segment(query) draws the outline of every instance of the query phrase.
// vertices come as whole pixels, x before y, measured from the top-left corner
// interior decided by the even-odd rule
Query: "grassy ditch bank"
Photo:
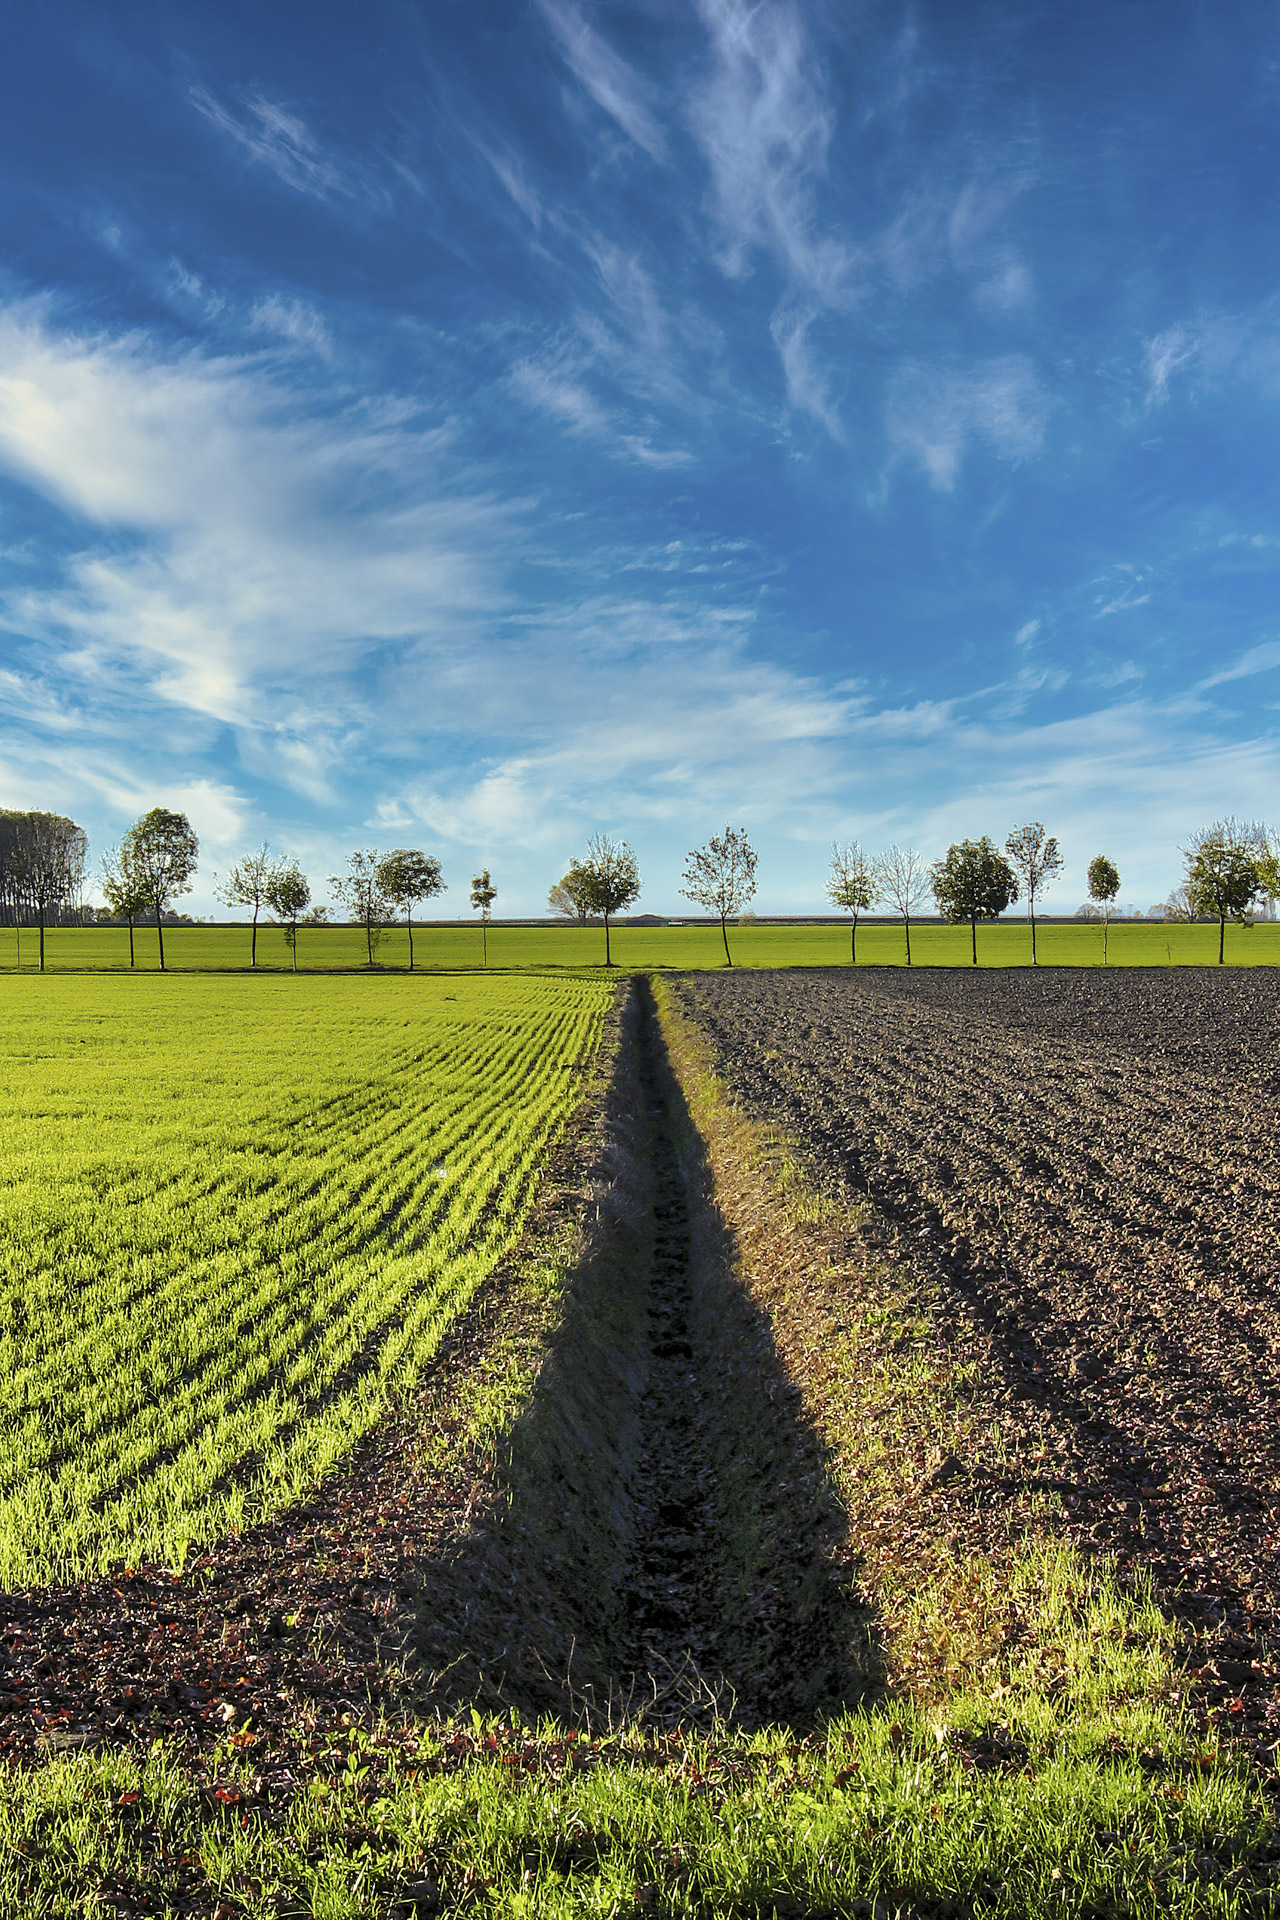
[[[372,1602],[404,1627],[392,1667],[374,1645],[325,1697],[296,1693],[274,1720],[259,1685],[226,1685],[174,1729],[120,1713],[76,1752],[47,1737],[39,1762],[0,1773],[0,1913],[303,1916],[732,1916],[734,1920],[1045,1915],[1232,1916],[1280,1911],[1268,1779],[1184,1701],[1177,1633],[1150,1597],[1036,1532],[1036,1486],[969,1546],[948,1461],[979,1447],[964,1377],[930,1321],[929,1302],[876,1257],[780,1132],[735,1108],[674,992],[638,982],[609,1030],[576,1146],[547,1173],[525,1245],[459,1331],[446,1384],[381,1438],[406,1458],[399,1496],[345,1507],[348,1556],[379,1539],[358,1600],[307,1619],[317,1673],[339,1656],[342,1622]],[[218,1624],[251,1681],[261,1645],[254,1616],[223,1611]],[[398,1573],[393,1552],[445,1487],[448,1505]],[[313,1565],[341,1559],[333,1530],[307,1535]],[[65,1648],[68,1673],[83,1656],[84,1631]]]

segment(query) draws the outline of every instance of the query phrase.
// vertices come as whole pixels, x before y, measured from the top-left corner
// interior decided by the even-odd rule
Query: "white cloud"
[[[917,463],[937,489],[950,492],[955,486],[966,447],[974,439],[985,441],[1004,460],[1019,464],[1040,452],[1054,400],[1045,391],[1032,363],[1023,356],[1009,355],[964,368],[906,364],[898,369],[890,385],[886,425],[892,457]]]
[[[1174,375],[1192,363],[1198,351],[1199,341],[1196,335],[1183,325],[1175,325],[1165,330],[1147,342],[1144,349],[1148,383],[1148,399],[1153,404],[1158,404],[1167,398],[1169,384]]]
[[[699,0],[699,10],[711,36],[715,64],[710,82],[695,101],[691,124],[710,166],[716,207],[725,241],[724,266],[735,278],[747,272],[753,249],[769,251],[786,267],[789,276],[826,304],[842,301],[851,259],[844,244],[817,231],[813,190],[824,174],[835,120],[820,65],[797,7],[772,0]]]
[[[812,339],[813,324],[823,312],[842,310],[850,305],[856,252],[846,241],[821,227],[816,196],[824,179],[835,120],[823,69],[799,9],[787,0],[698,0],[700,14],[710,34],[713,62],[709,81],[693,96],[689,122],[710,168],[714,213],[721,236],[720,266],[733,279],[746,277],[758,252],[770,259],[782,275],[785,291],[771,323],[792,409],[811,415],[836,439],[844,438],[832,394],[833,378],[820,365]]]
[[[539,5],[571,70],[596,103],[610,116],[632,142],[659,162],[666,160],[666,140],[651,110],[652,94],[645,81],[595,32],[573,0],[539,0]]]
[[[0,464],[64,507],[82,530],[58,584],[14,586],[5,605],[9,627],[57,653],[62,673],[86,688],[129,679],[139,700],[176,706],[237,729],[248,754],[315,792],[326,740],[345,731],[322,718],[334,697],[332,684],[382,646],[437,637],[453,645],[476,616],[500,606],[493,558],[510,518],[507,508],[458,486],[446,436],[397,406],[292,387],[253,361],[164,351],[141,336],[78,336],[55,330],[40,309],[0,310]],[[360,702],[346,698],[344,711],[359,716]]]
[[[1023,672],[965,702],[869,697],[857,657],[842,656],[839,686],[801,675],[776,658],[759,553],[710,534],[632,547],[502,495],[465,464],[452,436],[402,402],[363,400],[284,333],[268,354],[221,358],[163,346],[145,336],[73,333],[36,306],[0,308],[0,465],[66,510],[71,549],[53,585],[16,576],[4,608],[10,637],[0,687],[0,796],[85,812],[98,842],[159,797],[191,810],[216,862],[257,833],[308,847],[313,873],[337,869],[345,841],[366,822],[418,820],[455,862],[474,851],[528,877],[500,883],[511,907],[539,907],[555,863],[595,825],[611,825],[644,841],[658,906],[683,848],[729,819],[745,818],[769,852],[762,903],[820,905],[825,850],[834,830],[919,840],[931,853],[957,834],[1042,816],[1082,860],[1110,847],[1130,884],[1167,892],[1184,812],[1274,812],[1275,744],[1219,739],[1207,700],[1161,706],[1127,697],[1065,723],[1045,722],[1046,671]],[[954,443],[953,476],[967,442],[985,437],[1008,459],[1034,450],[1047,404],[1023,362],[919,379],[928,408],[909,419],[899,458]],[[320,799],[348,822],[333,835],[280,825],[280,787]],[[1237,677],[1278,664],[1269,640],[1223,671]],[[626,457],[669,463],[660,441],[640,433]],[[236,789],[263,781],[278,791],[258,803]],[[527,587],[541,565],[545,599]]]
[[[1137,593],[1136,583],[1124,588],[1121,593],[1099,606],[1096,617],[1100,619],[1122,611],[1128,611],[1150,603],[1151,592]]]
[[[1197,683],[1199,689],[1206,690],[1215,686],[1280,668],[1280,641],[1273,640],[1257,644],[1247,650],[1233,663],[1204,678]]]
[[[311,304],[303,300],[272,294],[258,299],[252,308],[250,322],[255,330],[279,336],[292,346],[308,348],[326,361],[333,357],[333,344],[327,326]]]
[[[321,199],[351,195],[359,190],[355,175],[326,152],[304,121],[295,113],[254,88],[244,93],[235,108],[220,100],[205,86],[190,88],[191,102],[213,125],[293,190]]]
[[[607,411],[572,372],[572,357],[560,352],[541,360],[522,358],[512,366],[509,376],[510,386],[520,398],[575,433],[604,437],[612,434],[613,424]]]

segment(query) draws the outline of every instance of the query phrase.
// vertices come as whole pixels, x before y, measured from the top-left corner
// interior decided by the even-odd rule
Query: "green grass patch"
[[[1266,1806],[1242,1772],[1187,1744],[1141,1753],[1119,1735],[1105,1752],[1081,1753],[1068,1741],[975,1762],[968,1727],[900,1705],[881,1715],[845,1718],[803,1742],[782,1730],[747,1736],[648,1735],[641,1726],[593,1741],[564,1729],[479,1720],[397,1735],[317,1740],[302,1782],[273,1786],[232,1748],[196,1775],[172,1753],[53,1760],[35,1776],[0,1778],[0,1902],[5,1912],[69,1917],[103,1905],[160,1914],[185,1896],[238,1915],[346,1917],[479,1912],[502,1916],[809,1916],[886,1914],[1232,1916],[1262,1911],[1273,1868]]]
[[[576,1103],[608,997],[601,982],[582,979],[167,980],[161,1000],[126,980],[81,978],[12,981],[0,1007],[0,1578],[8,1586],[147,1558],[180,1564],[188,1549],[283,1505],[326,1471],[415,1383],[445,1332],[519,1234],[547,1149]]]
[[[730,931],[734,962],[745,967],[848,966],[850,933],[841,925],[747,923]],[[604,936],[600,927],[496,927],[488,935],[489,971],[603,968]],[[709,970],[725,964],[718,924],[634,928],[623,923],[612,930],[612,956],[617,970]],[[1125,922],[1111,929],[1108,956],[1111,967],[1217,964],[1217,926]],[[250,941],[247,927],[219,926],[165,928],[165,958],[170,971],[248,969]],[[53,928],[45,934],[48,970],[128,971],[128,932],[117,928]],[[415,966],[424,972],[481,970],[480,930],[424,923],[414,929]],[[359,927],[337,926],[300,931],[297,957],[304,972],[366,969],[365,935]],[[1042,922],[1038,930],[1038,956],[1042,966],[1101,966],[1101,929],[1075,922]],[[919,966],[968,967],[970,960],[969,929],[925,922],[911,929],[912,962]],[[1030,935],[1025,921],[1014,919],[979,929],[979,965],[986,967],[1030,966]],[[1227,928],[1227,965],[1280,965],[1280,922]],[[859,966],[901,966],[906,958],[901,925],[876,922],[859,927]],[[34,929],[0,929],[0,973],[37,969],[39,939]],[[279,928],[258,931],[259,973],[288,972],[292,961]],[[407,969],[408,941],[403,927],[388,929],[376,952],[379,969]],[[134,931],[138,971],[152,971],[159,964],[155,928]]]

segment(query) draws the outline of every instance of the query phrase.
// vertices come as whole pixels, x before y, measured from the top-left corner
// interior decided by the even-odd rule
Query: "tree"
[[[906,946],[906,966],[912,966],[910,942],[910,921],[925,899],[926,879],[921,855],[914,849],[899,847],[895,842],[874,863],[875,883],[878,897],[883,899],[903,918]]]
[[[473,909],[481,912],[483,964],[487,967],[487,930],[492,904],[497,895],[497,889],[492,885],[490,872],[486,869],[472,880],[470,903]]]
[[[277,864],[271,872],[264,895],[267,906],[281,926],[291,953],[293,972],[297,971],[296,945],[299,920],[310,904],[310,883],[295,862]]]
[[[687,854],[680,894],[719,917],[728,967],[733,965],[727,938],[727,919],[741,912],[755,894],[758,857],[744,830],[726,826],[725,832]]]
[[[374,953],[391,910],[391,904],[380,882],[380,861],[375,851],[365,849],[355,851],[348,856],[348,873],[343,876],[330,876],[329,884],[348,912],[351,919],[363,926],[366,933],[368,964],[371,969],[374,964]]]
[[[1198,917],[1192,907],[1186,886],[1182,885],[1172,890],[1164,905],[1163,917],[1165,921],[1177,923],[1191,923]]]
[[[159,967],[165,971],[162,914],[179,895],[190,891],[198,860],[199,842],[187,815],[159,807],[150,810],[128,830],[122,841],[119,854],[120,871],[126,888],[155,912],[159,947]]]
[[[251,968],[256,966],[256,937],[259,913],[268,900],[268,890],[277,867],[265,840],[256,851],[243,857],[232,869],[226,880],[215,884],[214,896],[230,908],[241,905],[252,907]]]
[[[845,843],[833,842],[829,876],[826,890],[828,898],[833,905],[851,914],[851,964],[856,964],[856,929],[860,913],[869,910],[877,896],[874,866],[856,840]]]
[[[931,885],[942,919],[956,925],[967,921],[971,927],[972,965],[977,966],[976,927],[978,920],[996,920],[1019,896],[1018,880],[1008,860],[995,847],[988,835],[976,841],[967,839],[948,848],[947,855],[930,870]]]
[[[1045,889],[1061,871],[1064,863],[1055,837],[1047,836],[1042,823],[1032,822],[1014,830],[1007,838],[1005,848],[1020,877],[1022,889],[1027,899],[1031,934],[1032,966],[1037,966],[1035,909],[1037,895]]]
[[[101,888],[113,915],[127,922],[129,934],[130,970],[135,967],[134,923],[146,909],[149,902],[140,890],[130,884],[123,869],[120,848],[112,848],[103,853],[101,864]]]
[[[1228,918],[1241,924],[1263,888],[1263,878],[1259,871],[1259,858],[1266,858],[1257,825],[1228,816],[1195,834],[1182,850],[1186,863],[1186,891],[1192,912],[1216,918],[1220,928],[1218,964],[1224,964],[1225,928]]]
[[[438,859],[419,850],[398,849],[387,855],[380,863],[377,878],[389,903],[406,911],[409,946],[409,971],[414,969],[412,918],[413,906],[420,900],[436,896],[447,889]]]
[[[606,966],[612,966],[610,943],[610,921],[612,916],[629,908],[639,898],[641,887],[636,858],[628,843],[598,832],[588,840],[586,859],[573,862],[570,869],[578,895],[588,914],[598,914],[603,918],[606,942]]]
[[[559,919],[575,921],[580,924],[587,924],[592,915],[583,898],[582,869],[577,861],[573,861],[560,881],[553,885],[549,891],[548,902],[553,914]]]
[[[80,898],[84,882],[88,845],[86,832],[66,816],[34,811],[20,815],[11,858],[17,882],[37,917],[39,929],[39,970],[45,970],[45,929],[51,913]]]
[[[1088,879],[1090,899],[1099,909],[1103,927],[1103,965],[1107,965],[1107,951],[1110,919],[1113,914],[1121,883],[1117,868],[1106,856],[1098,855],[1091,861],[1088,871]]]
[[[1259,832],[1260,847],[1256,862],[1259,878],[1261,893],[1267,904],[1267,918],[1274,917],[1276,903],[1280,896],[1280,837],[1271,829],[1260,827]]]

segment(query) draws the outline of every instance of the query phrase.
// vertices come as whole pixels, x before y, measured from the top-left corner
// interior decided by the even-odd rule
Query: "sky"
[[[626,837],[639,856],[645,910],[675,912],[684,853],[731,822],[759,848],[759,912],[820,911],[832,839],[915,846],[934,860],[951,841],[1042,820],[1067,861],[1045,909],[1074,911],[1096,852],[1118,864],[1124,902],[1154,903],[1180,879],[1179,843],[1221,813],[1280,820],[1280,9],[1171,0],[802,0],[406,0],[49,4],[11,11],[0,78],[0,805],[65,811],[88,828],[95,857],[152,804],[188,811],[203,845],[190,911],[214,912],[213,878],[264,837],[323,884],[357,846],[437,852],[451,887],[433,910],[465,915],[471,874],[492,870],[499,915],[544,912],[547,889],[596,830]]]

